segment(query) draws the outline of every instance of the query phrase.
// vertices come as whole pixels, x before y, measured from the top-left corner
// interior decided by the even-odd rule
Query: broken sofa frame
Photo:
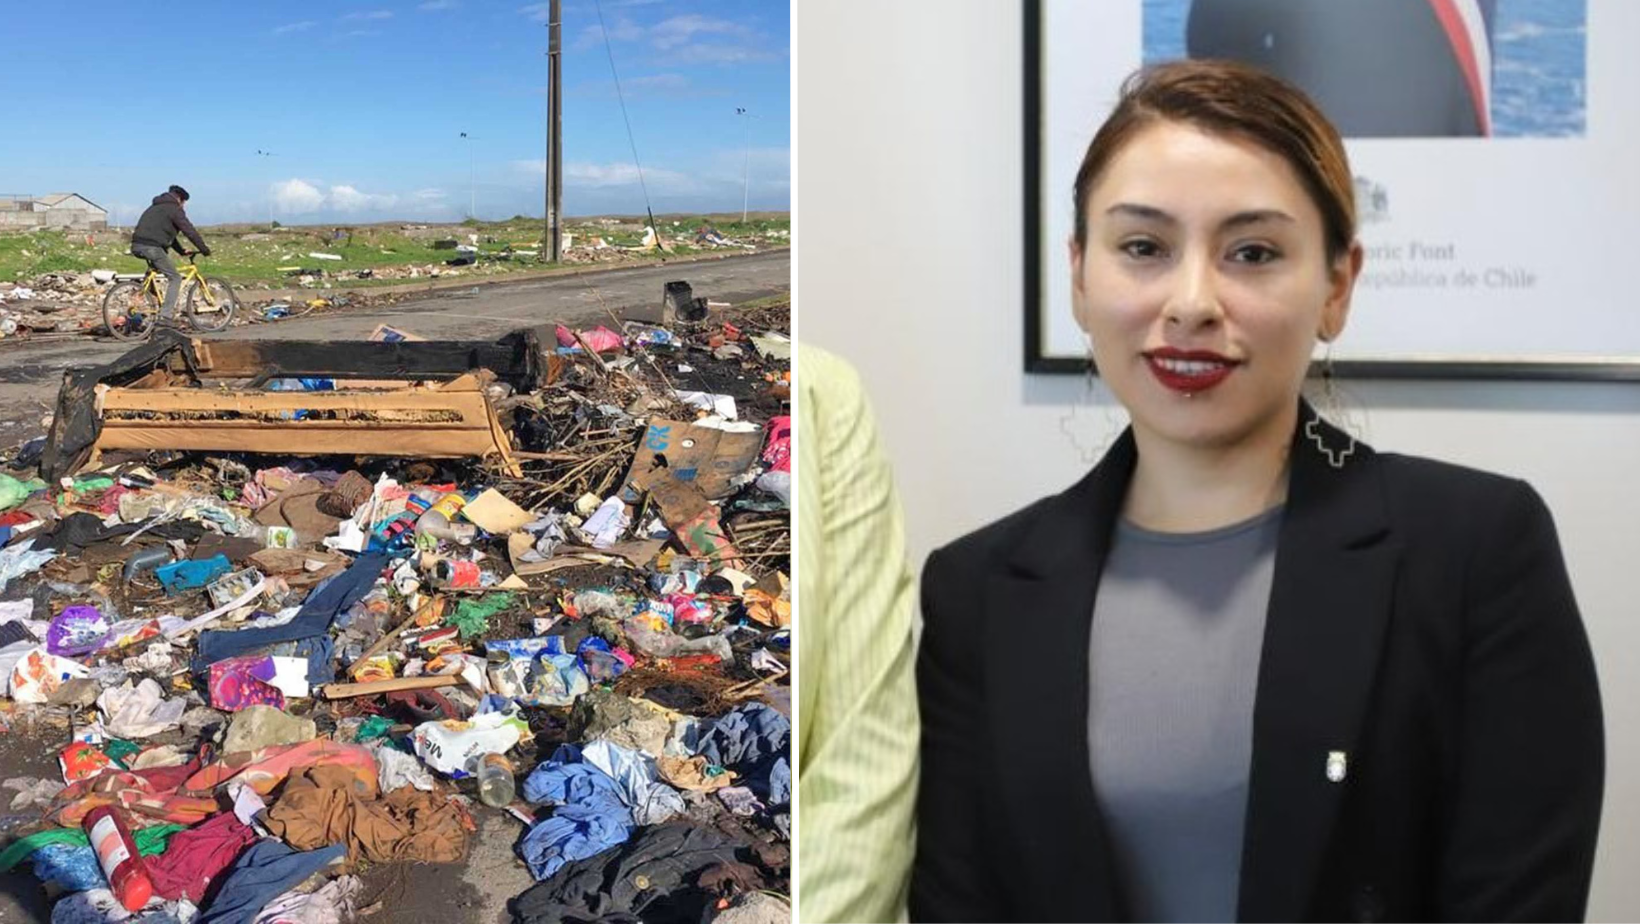
[[[520,474],[509,439],[486,390],[491,381],[504,381],[518,391],[536,391],[544,382],[545,365],[536,331],[522,328],[493,341],[330,342],[274,340],[201,340],[166,332],[105,365],[66,370],[39,470],[50,481],[74,473],[108,450],[205,450],[310,455],[338,454],[434,458],[495,458],[509,474]],[[320,377],[338,380],[334,391],[266,391],[271,379]]]

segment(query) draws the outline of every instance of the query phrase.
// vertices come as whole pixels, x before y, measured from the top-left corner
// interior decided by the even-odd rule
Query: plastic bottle
[[[170,563],[175,559],[167,546],[159,546],[140,550],[131,555],[126,561],[123,571],[123,577],[127,582],[138,574]]]
[[[440,588],[453,590],[474,589],[484,586],[482,578],[483,573],[476,562],[438,559],[434,569],[434,584]]]
[[[457,522],[455,518],[466,502],[466,498],[459,491],[441,495],[422,487],[415,493],[429,503],[429,508],[419,516],[416,525],[416,535],[468,545],[477,538],[477,526],[467,522]]]
[[[146,905],[153,894],[153,885],[127,825],[113,806],[101,806],[88,813],[83,820],[83,825],[105,875],[116,898],[127,911],[136,912]]]
[[[418,536],[429,536],[433,538],[457,543],[461,545],[470,545],[477,537],[477,526],[468,522],[451,522],[448,515],[435,506],[421,515],[416,524],[415,531]]]
[[[466,504],[467,500],[460,492],[452,492],[439,499],[432,505],[432,509],[438,511],[445,516],[447,520],[452,520]]]
[[[481,758],[478,767],[479,792],[481,801],[493,807],[504,807],[513,801],[515,790],[514,774],[510,763],[502,754],[490,753]]]

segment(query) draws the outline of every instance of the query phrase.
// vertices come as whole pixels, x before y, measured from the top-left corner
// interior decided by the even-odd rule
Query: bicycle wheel
[[[202,278],[203,285],[198,281],[189,286],[185,305],[191,325],[197,330],[209,332],[221,331],[230,325],[237,310],[238,302],[236,294],[225,280],[215,277]]]
[[[153,321],[158,317],[158,304],[152,293],[137,280],[125,280],[112,285],[103,300],[102,311],[106,329],[115,338],[121,340],[144,340],[151,334]]]

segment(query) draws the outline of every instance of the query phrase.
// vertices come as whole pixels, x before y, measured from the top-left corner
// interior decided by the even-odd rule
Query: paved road
[[[345,311],[277,323],[237,327],[220,336],[231,339],[341,340],[362,338],[379,324],[388,323],[431,339],[475,339],[496,337],[517,328],[559,321],[572,325],[589,325],[610,320],[606,308],[617,312],[660,305],[664,282],[680,279],[690,282],[695,295],[734,304],[790,291],[790,250],[713,261],[592,271],[579,275],[450,290],[376,310]],[[0,448],[45,433],[42,418],[50,412],[65,367],[109,362],[129,348],[129,344],[83,338],[50,342],[0,341]]]

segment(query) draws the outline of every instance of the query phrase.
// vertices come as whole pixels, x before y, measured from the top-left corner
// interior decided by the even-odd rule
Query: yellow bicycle
[[[106,328],[114,338],[122,340],[146,340],[152,333],[168,282],[165,276],[150,268],[141,281],[127,279],[113,285],[104,297],[102,310]],[[238,299],[230,285],[221,278],[203,276],[193,261],[198,252],[189,252],[187,265],[181,267],[183,291],[179,297],[181,314],[194,330],[205,332],[221,331],[230,325],[238,309]]]

